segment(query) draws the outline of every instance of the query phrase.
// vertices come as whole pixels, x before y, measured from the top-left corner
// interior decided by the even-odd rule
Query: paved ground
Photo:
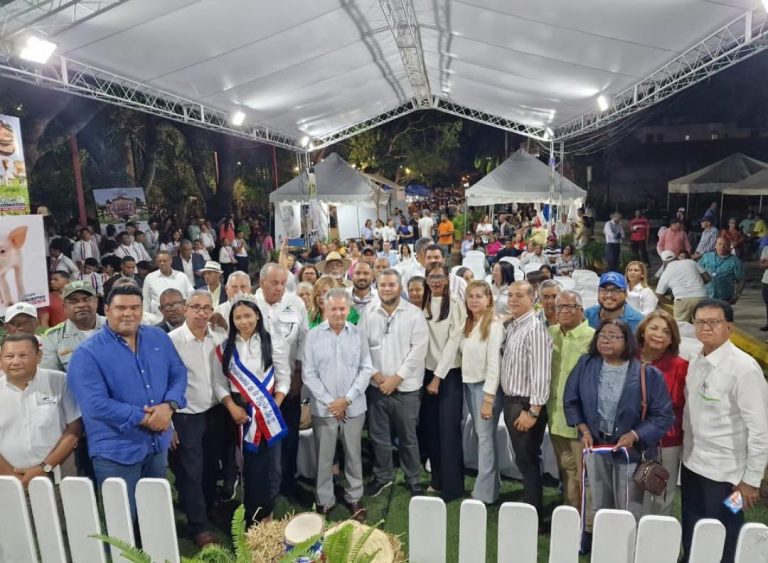
[[[743,330],[758,339],[764,343],[768,340],[768,332],[759,331],[759,327],[766,325],[768,321],[766,318],[766,307],[762,299],[761,288],[761,283],[762,271],[759,267],[757,261],[747,263],[747,283],[740,299],[734,306],[736,321],[736,325]]]

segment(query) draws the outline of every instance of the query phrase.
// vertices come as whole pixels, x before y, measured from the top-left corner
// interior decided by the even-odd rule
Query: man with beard
[[[344,258],[337,252],[333,251],[327,254],[325,259],[316,264],[316,268],[321,275],[327,275],[335,279],[346,287],[352,286],[349,280],[344,280],[344,273],[348,271],[351,265],[351,260]]]
[[[626,303],[627,289],[626,279],[622,274],[612,271],[604,273],[599,279],[598,304],[587,309],[584,313],[589,325],[596,330],[604,321],[618,319],[626,322],[634,333],[644,317],[641,313]]]
[[[67,320],[49,329],[42,338],[42,359],[39,367],[66,372],[73,352],[80,344],[89,338],[104,325],[105,318],[97,315],[97,299],[95,289],[85,281],[72,281],[63,288],[62,295]]]
[[[373,443],[374,455],[374,479],[366,488],[366,496],[377,496],[394,482],[394,471],[392,453],[392,431],[397,435],[400,459],[407,485],[413,495],[424,494],[420,480],[421,470],[420,457],[416,430],[421,402],[420,397],[429,339],[429,331],[426,320],[420,309],[401,298],[402,286],[400,275],[395,269],[386,269],[378,276],[377,281],[380,302],[366,311],[359,324],[367,338],[375,372],[371,378],[371,383],[367,390],[369,434]]]
[[[358,261],[353,268],[352,279],[353,286],[350,290],[352,301],[352,306],[356,309],[360,316],[369,308],[376,305],[379,301],[376,290],[372,288],[373,280],[373,270],[367,262],[362,261]]]

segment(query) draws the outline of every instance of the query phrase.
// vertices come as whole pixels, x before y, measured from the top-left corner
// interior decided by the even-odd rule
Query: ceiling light
[[[608,109],[609,105],[607,98],[603,95],[599,95],[597,99],[597,104],[600,111],[605,111]]]
[[[36,36],[29,36],[21,47],[19,54],[20,58],[36,63],[43,64],[47,62],[57,47],[56,44]]]
[[[244,123],[246,116],[244,112],[240,111],[236,111],[230,115],[229,121],[231,125],[236,126],[240,126]]]
[[[552,129],[548,127],[547,127],[545,131],[545,140],[550,140],[554,137],[554,133]]]
[[[300,146],[304,148],[308,146],[310,141],[310,138],[307,136],[303,136],[299,141]]]
[[[763,5],[765,10],[768,12],[768,0],[762,0]]]

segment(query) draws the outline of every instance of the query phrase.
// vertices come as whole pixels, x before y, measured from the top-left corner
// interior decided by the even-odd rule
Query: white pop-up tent
[[[719,193],[756,173],[768,168],[768,164],[740,153],[735,153],[730,156],[691,173],[668,182],[668,208],[669,206],[669,194],[686,194],[686,208],[689,208],[690,195],[702,193]]]
[[[309,205],[309,216],[313,225],[309,230],[319,233],[327,232],[327,223],[329,216],[329,206],[335,206],[340,239],[356,238],[360,237],[360,229],[367,219],[376,220],[379,209],[387,207],[389,195],[363,174],[354,169],[336,153],[332,153],[313,167],[316,186],[316,197],[310,199],[308,178],[306,173],[301,174],[283,185],[269,195],[270,203],[275,204],[276,217],[275,226],[275,236],[278,240],[283,236],[290,238],[298,238],[302,233],[302,205]]]
[[[759,210],[762,212],[764,196],[768,196],[768,167],[738,182],[723,190],[721,194],[721,211],[723,207],[723,200],[725,195],[740,196],[760,196]]]
[[[554,171],[554,181],[552,190],[550,184],[550,168],[536,157],[523,150],[519,149],[492,171],[465,191],[467,206],[480,206],[516,203],[550,203],[570,206],[579,204],[586,196],[586,191],[558,173]]]

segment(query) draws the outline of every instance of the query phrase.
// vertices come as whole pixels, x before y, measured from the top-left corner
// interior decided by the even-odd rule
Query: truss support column
[[[555,175],[555,147],[554,140],[550,140],[549,143],[550,147],[549,156],[549,211],[547,219],[547,230],[549,231],[552,225],[553,209],[552,210]]]

